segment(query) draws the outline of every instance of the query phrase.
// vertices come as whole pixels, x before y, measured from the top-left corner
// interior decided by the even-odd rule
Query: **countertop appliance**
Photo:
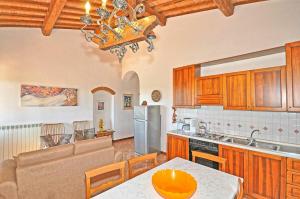
[[[213,143],[199,140],[195,139],[189,139],[189,159],[192,160],[192,151],[197,151],[210,154],[217,156],[218,156],[218,144]],[[200,158],[196,158],[196,163],[202,164],[202,165],[210,167],[218,170],[219,168],[219,164],[215,162],[208,160]]]
[[[149,106],[134,106],[134,136],[135,148],[135,152],[139,154],[144,154],[156,152],[160,152],[161,148],[161,121],[160,106],[158,105],[151,105]]]

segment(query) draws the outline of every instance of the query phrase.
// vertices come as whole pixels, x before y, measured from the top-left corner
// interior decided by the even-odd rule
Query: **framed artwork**
[[[24,85],[23,85],[21,85],[21,106],[35,106],[39,107],[60,106],[76,106],[78,105],[77,96],[77,89],[71,88],[48,87],[44,86]]]
[[[97,109],[100,110],[104,110],[104,102],[98,102],[97,105]]]
[[[123,97],[123,109],[128,110],[133,109],[132,101],[133,99],[133,95],[131,94],[124,94]]]

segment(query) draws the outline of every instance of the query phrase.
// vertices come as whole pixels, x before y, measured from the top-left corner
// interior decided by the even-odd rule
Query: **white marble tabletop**
[[[176,169],[184,171],[192,175],[196,179],[197,183],[197,189],[192,198],[194,199],[198,198],[205,199],[234,199],[236,194],[238,190],[238,177],[201,165],[196,163],[179,158],[176,158],[163,164],[142,174],[115,187],[92,198],[93,199],[161,199],[160,195],[156,192],[152,185],[152,175],[157,171],[163,169]]]

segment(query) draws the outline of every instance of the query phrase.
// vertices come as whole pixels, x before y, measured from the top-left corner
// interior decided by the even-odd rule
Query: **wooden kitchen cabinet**
[[[196,105],[223,105],[223,75],[212,75],[214,76],[198,77],[196,79],[195,91],[196,99]]]
[[[280,67],[276,67],[259,69],[251,71],[251,110],[266,111],[287,111],[286,100],[286,69],[285,65]]]
[[[262,199],[284,199],[286,195],[286,158],[274,155],[267,154],[251,151],[249,151],[249,159],[248,170],[249,168],[248,177],[249,181],[248,186],[248,195],[255,198]]]
[[[224,92],[223,99],[224,109],[235,110],[246,110],[250,108],[250,72],[248,71],[244,71],[242,72],[238,72],[234,73],[224,74],[223,79],[223,94]]]
[[[300,160],[291,158],[287,158],[287,191],[286,191],[288,199],[296,199],[300,198]]]
[[[170,160],[176,157],[180,157],[189,160],[189,139],[181,136],[179,136],[168,134],[167,137],[167,156],[168,160]]]
[[[300,41],[297,42],[286,44],[286,54],[287,74],[287,83],[288,103],[288,111],[291,111],[300,112]]]
[[[219,156],[225,158],[226,160],[226,167],[225,172],[233,175],[238,176],[244,179],[244,193],[247,194],[248,192],[248,150],[222,145],[219,145]]]
[[[191,66],[186,66],[178,68],[174,68],[173,71],[173,106],[176,107],[192,107],[194,106],[194,102],[195,82],[195,65],[189,65]]]

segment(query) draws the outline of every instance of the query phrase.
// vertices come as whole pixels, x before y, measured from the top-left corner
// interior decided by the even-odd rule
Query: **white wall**
[[[140,100],[146,100],[151,104],[159,104],[163,105],[165,110],[163,122],[162,150],[165,150],[166,137],[165,132],[173,128],[171,123],[172,115],[172,68],[185,65],[205,62],[214,60],[248,53],[281,46],[288,42],[300,40],[300,1],[296,0],[275,0],[271,1],[261,2],[236,7],[234,15],[230,17],[226,17],[218,10],[207,11],[168,19],[167,26],[163,27],[159,27],[155,29],[158,39],[154,42],[156,49],[150,54],[145,49],[132,56],[127,56],[124,61],[122,74],[124,74],[128,71],[136,71],[140,78]],[[250,59],[245,65],[227,66],[216,66],[209,69],[203,69],[203,74],[212,74],[221,73],[227,71],[233,71],[274,65],[281,65],[285,62],[283,54],[278,54],[261,60],[257,58],[256,63],[252,64]],[[152,102],[150,94],[153,89],[159,89],[162,93],[162,100],[157,103]],[[144,49],[145,45],[140,48]]]
[[[116,91],[115,99],[116,115],[122,117],[121,105],[122,93],[121,67],[116,57],[107,52],[98,50],[96,46],[91,43],[86,42],[80,31],[70,30],[54,30],[50,37],[44,37],[39,29],[15,28],[0,28],[0,125],[27,123],[62,122],[70,124],[75,120],[93,120],[93,98],[90,90],[98,86],[106,86],[111,88]],[[20,107],[20,84],[27,84],[51,86],[78,88],[78,94],[79,106],[73,107]],[[124,132],[122,121],[116,119],[115,130],[117,131],[116,138],[122,138],[127,136]]]

